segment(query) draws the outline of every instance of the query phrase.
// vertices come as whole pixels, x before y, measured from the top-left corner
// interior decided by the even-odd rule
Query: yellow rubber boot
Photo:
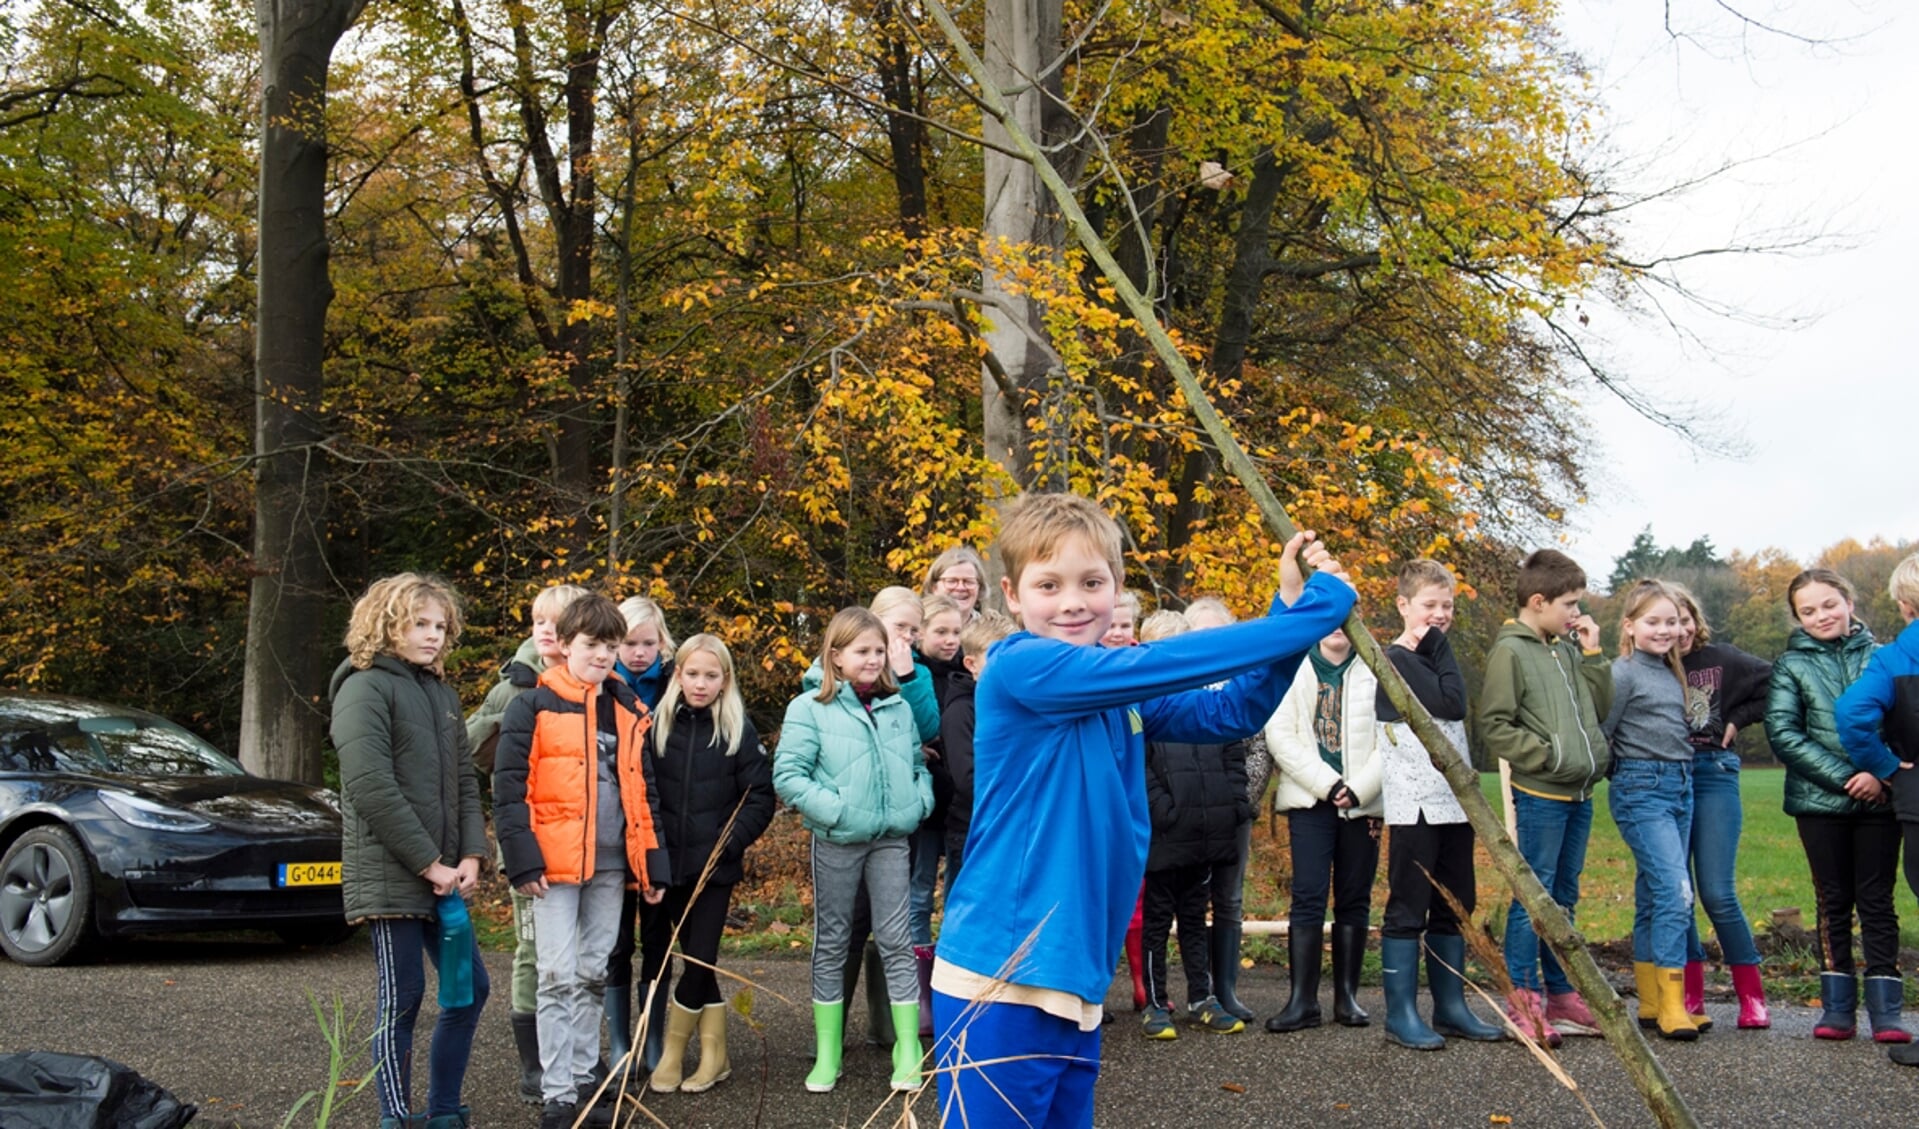
[[[1638,1023],[1643,1030],[1657,1028],[1658,1008],[1658,978],[1656,966],[1650,962],[1635,962],[1633,966],[1638,1000]]]
[[[1685,1008],[1684,997],[1683,968],[1658,968],[1656,972],[1658,992],[1657,1025],[1661,1036],[1669,1040],[1684,1041],[1696,1040],[1698,1031]]]
[[[726,1004],[709,1004],[699,1014],[700,1063],[697,1072],[681,1086],[682,1092],[704,1092],[730,1076],[730,1062],[728,1058],[726,1036]]]
[[[662,1093],[673,1092],[681,1088],[686,1048],[702,1013],[688,1010],[675,1001],[667,1009],[666,1026],[661,1057],[650,1078],[649,1085],[653,1091]]]

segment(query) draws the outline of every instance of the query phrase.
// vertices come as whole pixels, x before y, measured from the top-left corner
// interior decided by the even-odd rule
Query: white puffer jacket
[[[1341,724],[1341,752],[1346,771],[1342,776],[1322,760],[1313,726],[1320,683],[1310,658],[1302,662],[1290,689],[1264,730],[1267,746],[1278,769],[1275,810],[1284,811],[1308,808],[1328,798],[1333,787],[1343,779],[1360,802],[1339,814],[1346,819],[1382,816],[1382,767],[1377,747],[1378,726],[1375,717],[1376,678],[1361,662],[1353,661],[1344,675]]]

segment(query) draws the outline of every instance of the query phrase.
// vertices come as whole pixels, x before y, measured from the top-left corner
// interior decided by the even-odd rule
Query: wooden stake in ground
[[[1567,917],[1541,885],[1481,793],[1478,773],[1460,756],[1378,646],[1356,608],[1344,626],[1362,662],[1374,672],[1382,689],[1429,751],[1434,766],[1443,774],[1495,865],[1529,913],[1536,931],[1559,957],[1571,981],[1588,1002],[1604,1034],[1659,1124],[1670,1129],[1693,1129],[1696,1123],[1679,1093]],[[1159,320],[1148,298],[1133,286],[1079,206],[1073,192],[1011,112],[1005,98],[941,0],[928,0],[928,8],[974,83],[981,108],[1001,126],[1007,141],[1033,168],[1053,198],[1067,224],[1152,345],[1159,360],[1168,368],[1224,464],[1249,492],[1275,536],[1289,539],[1297,528],[1220,415]]]

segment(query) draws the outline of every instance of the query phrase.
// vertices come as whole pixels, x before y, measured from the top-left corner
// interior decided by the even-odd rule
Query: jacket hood
[[[1822,641],[1814,638],[1802,627],[1794,626],[1787,642],[1786,650],[1816,653],[1845,652],[1875,647],[1876,642],[1871,632],[1861,620],[1854,619],[1847,635],[1835,641]],[[1901,632],[1901,640],[1908,633]]]
[[[547,668],[540,676],[539,683],[565,700],[576,704],[584,702],[592,687],[573,676],[565,664],[561,663]],[[600,684],[600,688],[612,694],[616,700],[632,709],[645,713],[645,707],[640,704],[630,688],[615,676],[609,674],[608,678]]]
[[[417,677],[424,674],[440,682],[439,677],[426,668],[418,667],[388,654],[380,654],[375,656],[368,669],[377,669],[402,677]],[[349,658],[342,660],[331,676],[329,687],[329,699],[336,698],[347,679],[358,671]]]
[[[1919,666],[1919,620],[1915,620],[1900,632],[1889,645],[1895,648],[1906,656],[1915,666]]]
[[[1548,646],[1552,645],[1531,627],[1515,619],[1508,619],[1502,626],[1496,636],[1496,640],[1510,638],[1530,643],[1537,646]],[[1554,643],[1565,637],[1555,637]]]

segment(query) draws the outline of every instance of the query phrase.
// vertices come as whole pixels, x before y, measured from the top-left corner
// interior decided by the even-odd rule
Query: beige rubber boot
[[[700,1063],[696,1073],[680,1086],[683,1092],[704,1092],[730,1076],[730,1062],[728,1058],[726,1035],[727,1008],[725,1004],[709,1004],[699,1014]]]
[[[702,1013],[685,1009],[675,1001],[667,1008],[666,1027],[661,1058],[650,1078],[650,1089],[662,1093],[673,1092],[681,1088],[685,1055],[689,1041]]]

